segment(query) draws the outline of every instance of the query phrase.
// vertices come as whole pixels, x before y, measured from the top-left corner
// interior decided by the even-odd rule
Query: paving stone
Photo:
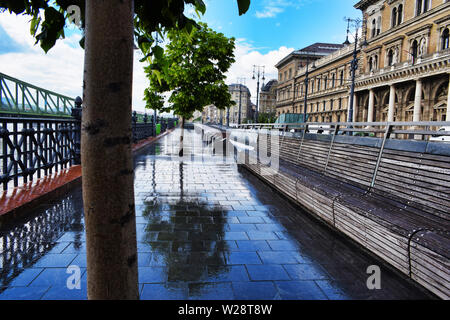
[[[281,265],[246,265],[251,280],[256,281],[263,281],[284,280],[292,280],[287,273]]]
[[[215,266],[207,266],[207,280],[205,281],[218,282],[243,281],[249,281],[248,274],[244,266],[237,266],[235,265],[231,266],[217,265]]]
[[[141,300],[187,300],[188,294],[188,288],[186,284],[181,284],[171,282],[173,283],[157,284],[144,284],[140,297]]]
[[[259,251],[257,250],[266,251],[270,251],[271,249],[265,240],[245,240],[241,241],[237,241],[238,248],[242,251]]]
[[[239,265],[258,264],[262,264],[261,260],[256,252],[233,252],[229,253],[224,253],[226,264],[231,265]]]
[[[166,281],[167,279],[167,273],[165,268],[161,267],[155,267],[151,266],[153,267],[139,267],[138,269],[139,279],[139,283],[162,283]]]
[[[232,286],[236,300],[279,300],[280,298],[278,291],[273,282],[264,282],[233,282]]]
[[[40,300],[45,293],[50,287],[45,286],[43,287],[35,287],[31,288],[27,287],[10,287],[1,293],[0,294],[0,300]]]
[[[327,297],[322,291],[317,284],[313,281],[275,281],[278,288],[281,298],[287,300],[327,300]]]
[[[190,283],[189,286],[189,299],[196,300],[234,300],[234,294],[230,283]]]
[[[38,268],[43,268],[50,267],[55,268],[64,267],[68,267],[75,258],[78,255],[74,254],[48,254],[46,255],[45,255],[36,262],[33,267]]]

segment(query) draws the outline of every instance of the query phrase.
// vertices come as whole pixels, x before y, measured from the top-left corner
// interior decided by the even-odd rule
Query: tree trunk
[[[181,129],[180,140],[179,157],[183,157],[184,153],[184,129],[185,121],[184,117],[181,117]]]
[[[132,141],[131,134],[132,75],[133,65],[133,0],[103,1],[86,1],[86,32],[84,82],[84,105],[82,131],[82,146],[83,194],[86,230],[87,254],[88,299],[138,299],[137,249],[133,181],[133,166],[131,145]]]

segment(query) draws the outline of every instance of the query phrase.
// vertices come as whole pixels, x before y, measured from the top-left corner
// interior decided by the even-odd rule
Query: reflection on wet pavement
[[[182,160],[169,157],[178,153],[179,129],[143,151],[135,157],[135,182],[139,275],[141,299],[266,299],[406,299],[429,298],[427,294],[413,285],[408,280],[387,268],[380,261],[368,256],[360,249],[311,218],[247,172],[239,169],[232,161],[225,162],[220,156],[211,156],[209,147],[196,140],[201,136],[193,131],[185,131],[185,156]],[[33,217],[0,231],[0,299],[86,299],[86,268],[84,222],[82,210],[81,189],[76,189],[63,198],[36,208]],[[369,275],[365,272],[370,265],[381,266],[381,290],[369,290],[365,284]],[[77,265],[81,272],[80,289],[68,290],[67,283],[70,274],[66,272],[69,265]]]

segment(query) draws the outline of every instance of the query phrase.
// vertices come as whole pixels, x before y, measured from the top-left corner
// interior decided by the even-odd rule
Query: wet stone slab
[[[135,156],[135,185],[139,278],[141,299],[160,300],[209,299],[213,300],[280,299],[420,299],[431,297],[402,276],[389,270],[381,261],[368,256],[355,246],[314,220],[306,213],[295,207],[245,170],[240,170],[234,162],[211,154],[212,148],[202,143],[200,134],[193,131],[185,131],[185,159],[178,158],[179,129]],[[0,299],[86,299],[86,248],[81,190],[77,189],[62,198],[37,208],[30,218],[0,231]],[[371,265],[380,265],[382,289],[374,291],[367,288],[367,267]],[[69,275],[66,268],[71,265],[79,266],[81,279],[72,290],[67,286]]]

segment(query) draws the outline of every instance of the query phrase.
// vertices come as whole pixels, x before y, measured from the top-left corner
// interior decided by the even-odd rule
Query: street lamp
[[[358,68],[358,59],[357,55],[358,39],[358,33],[362,23],[362,19],[355,19],[345,18],[348,22],[348,24],[353,23],[355,27],[355,43],[353,53],[353,59],[351,63],[351,83],[349,108],[348,113],[348,123],[352,123],[354,119],[353,118],[354,96],[355,86],[356,71]],[[365,46],[368,43],[364,42],[361,46]],[[347,28],[347,39],[349,32],[349,28]]]
[[[242,98],[242,86],[246,84],[245,83],[246,79],[244,78],[238,78],[237,81],[239,88],[239,101],[238,118],[238,125],[241,125],[242,119],[241,120]],[[248,109],[248,106],[247,107]]]
[[[306,123],[307,115],[307,106],[308,96],[309,78],[309,68],[310,60],[309,56],[307,56],[307,60],[305,78],[305,90],[304,107],[303,118],[303,122]],[[316,68],[314,62],[311,68],[313,70]]]
[[[262,79],[264,83],[265,79],[265,66],[258,66],[254,65],[253,68],[253,75],[252,79],[255,80],[257,76],[257,89],[256,106],[255,119],[255,123],[258,123],[259,103],[259,99],[260,81],[260,77],[262,73]]]

